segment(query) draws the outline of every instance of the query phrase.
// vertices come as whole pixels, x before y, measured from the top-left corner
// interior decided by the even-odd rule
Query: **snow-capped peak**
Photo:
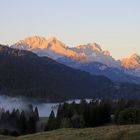
[[[140,57],[139,55],[135,53],[136,54],[131,55],[130,58],[133,59],[139,59]]]
[[[16,48],[21,49],[25,49],[33,52],[39,55],[40,56],[47,56],[52,58],[53,59],[57,59],[61,57],[70,57],[78,59],[82,61],[85,60],[88,62],[100,62],[109,66],[110,67],[118,67],[118,62],[110,55],[109,51],[103,51],[100,46],[96,43],[89,43],[84,45],[80,45],[76,47],[70,48],[60,41],[55,37],[52,37],[48,39],[46,39],[43,37],[35,36],[31,36],[20,41],[12,46],[10,46]]]
[[[33,52],[38,54],[40,56],[46,56],[50,57],[54,59],[56,59],[63,56],[74,57],[82,57],[82,54],[79,54],[70,49],[63,43],[54,37],[48,38],[50,39],[46,39],[43,37],[36,36],[33,36],[26,38],[22,40],[21,40],[15,44],[11,46],[11,47],[15,48],[28,50],[33,51]]]
[[[58,41],[56,37],[52,36],[54,37],[51,37],[46,41],[56,43]]]
[[[47,44],[47,40],[43,37],[35,36],[31,36],[26,38],[22,40],[21,40],[14,45],[19,48],[24,48],[25,45],[26,47],[26,48],[24,49],[31,48],[29,49],[38,48],[45,48]],[[26,46],[31,46],[29,47]]]
[[[105,56],[110,56],[110,52],[108,50],[104,50],[103,53]]]
[[[122,67],[126,68],[127,69],[134,69],[140,67],[140,56],[138,54],[134,54],[128,58],[125,58],[121,60],[121,63]]]
[[[89,49],[93,51],[102,51],[101,47],[96,43],[89,43],[85,45],[79,45],[75,48],[80,49],[86,49],[84,50]]]
[[[60,47],[66,48],[65,44],[58,40],[56,39],[58,38],[52,37],[48,39],[47,39],[43,37],[35,36],[31,36],[26,38],[22,40],[21,40],[15,44],[15,46],[21,48],[19,47],[24,48],[25,44],[27,46],[31,46],[28,48],[33,49],[37,49],[35,48],[41,49],[45,49],[49,48],[54,45],[55,45],[56,49],[58,45],[59,46],[62,46]],[[25,49],[27,49],[26,47]]]

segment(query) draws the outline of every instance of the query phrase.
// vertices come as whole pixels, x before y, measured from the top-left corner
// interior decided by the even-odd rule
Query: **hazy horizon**
[[[133,54],[136,53],[140,55],[139,39],[140,33],[140,26],[139,28],[140,18],[139,14],[140,12],[140,1],[136,0],[137,1],[127,0],[122,1],[120,0],[116,1],[108,0],[105,1],[101,0],[96,1],[96,0],[76,0],[67,1],[63,0],[59,1],[53,0],[42,0],[38,1],[32,0],[28,1],[28,0],[21,1],[15,0],[5,0],[1,2],[1,7],[0,11],[1,23],[0,22],[1,31],[0,38],[1,44],[12,44],[16,42],[29,36],[35,35],[42,36],[48,38],[54,36],[66,44],[71,47],[79,44],[83,44],[95,42],[99,44],[104,50],[109,50],[111,54],[114,58],[119,59],[124,57],[128,57]]]

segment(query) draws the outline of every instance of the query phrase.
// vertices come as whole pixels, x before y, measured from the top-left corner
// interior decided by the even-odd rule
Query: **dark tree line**
[[[100,100],[95,100],[97,99],[93,100],[88,103],[84,100],[80,100],[82,101],[78,104],[77,104],[74,102],[69,104],[65,102],[65,103],[59,105],[58,110],[56,116],[53,111],[51,113],[49,117],[48,122],[45,129],[46,131],[61,128],[76,128],[93,127],[100,126],[109,123],[118,124],[116,125],[125,124],[140,124],[140,101],[138,100],[122,100],[124,99],[116,100],[106,100],[104,99]]]
[[[78,104],[77,104],[74,102],[70,104],[66,103],[62,104],[59,105],[56,117],[53,111],[51,113],[45,130],[52,130],[58,128],[68,128],[66,127],[76,128],[93,127],[102,125],[110,122],[111,118],[111,107],[109,103],[107,102],[92,101],[89,103],[88,103],[84,100],[80,100],[82,101]]]
[[[47,124],[45,128],[46,131],[52,130],[60,128],[77,128],[94,127],[104,125],[110,123],[119,124],[117,125],[124,124],[140,124],[140,101],[138,100],[115,100],[95,99],[88,102],[85,100],[81,100],[79,104],[74,102],[70,103],[65,102],[60,104],[57,111],[56,115],[52,110],[50,115]],[[39,116],[37,106],[34,110],[32,105],[28,105],[28,107],[23,111],[18,110],[14,109],[13,110],[12,112],[5,110],[2,108],[0,108],[0,134],[16,136],[21,135],[36,133],[38,129],[37,124],[39,120]]]
[[[126,100],[122,99],[114,103],[115,109],[113,108],[115,110],[114,115],[114,122],[117,124],[140,124],[140,100]]]
[[[31,134],[36,132],[36,124],[39,119],[38,111],[37,106],[33,111],[33,108],[31,104],[26,111],[20,111],[17,109],[16,111],[14,108],[12,112],[8,111],[5,111],[2,107],[0,110],[0,134],[7,135],[17,136],[20,135]]]

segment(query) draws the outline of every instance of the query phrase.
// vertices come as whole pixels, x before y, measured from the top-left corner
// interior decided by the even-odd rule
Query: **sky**
[[[134,53],[140,54],[140,0],[0,0],[0,6],[1,4],[0,13],[0,44],[12,44],[26,37],[34,35],[43,36],[47,38],[54,36],[66,44],[71,47],[83,44],[95,42],[99,44],[104,49],[110,51],[111,55],[117,59],[124,57],[128,57]]]

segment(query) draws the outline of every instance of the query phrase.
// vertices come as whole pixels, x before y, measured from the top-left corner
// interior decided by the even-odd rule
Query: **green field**
[[[1,140],[140,140],[140,125],[126,125],[124,126],[108,126],[92,128],[78,129],[61,129],[48,132],[44,132],[35,134],[33,135],[29,135],[18,137],[17,138],[1,136],[0,139]]]
[[[41,117],[39,120],[38,124],[37,122],[37,132],[44,131],[46,125],[48,120],[48,117]]]

